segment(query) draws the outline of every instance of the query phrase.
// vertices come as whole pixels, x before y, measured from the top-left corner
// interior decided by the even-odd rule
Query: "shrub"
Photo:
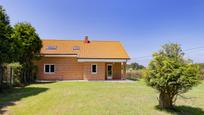
[[[145,69],[142,69],[138,70],[128,70],[127,73],[127,79],[132,80],[137,80],[143,78],[144,78],[145,74],[146,69],[145,71]]]
[[[18,63],[13,63],[9,64],[9,67],[12,68],[13,73],[12,78],[13,76],[13,86],[22,86],[21,79],[21,77],[22,65],[21,65]]]
[[[201,71],[201,79],[204,80],[204,69],[202,70]]]
[[[153,56],[153,60],[149,63],[146,80],[148,85],[156,89],[160,92],[159,99],[159,104],[161,108],[172,108],[174,103],[176,100],[178,95],[179,95],[186,92],[199,83],[200,77],[200,69],[198,65],[192,64],[192,62],[184,59],[184,54],[178,44],[165,44],[159,52],[154,54]]]

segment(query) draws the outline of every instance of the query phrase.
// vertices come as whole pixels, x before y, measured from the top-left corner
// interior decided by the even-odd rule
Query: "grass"
[[[61,115],[74,114],[93,115],[97,114],[104,115],[108,114],[113,115],[133,115],[137,114],[142,115],[166,115],[170,114],[185,115],[191,114],[195,115],[204,114],[204,82],[187,93],[182,98],[180,97],[177,102],[177,106],[175,111],[161,110],[156,106],[158,105],[157,98],[157,92],[151,88],[146,86],[143,80],[139,80],[132,83],[100,82],[61,82],[41,84],[33,84],[28,86],[24,88],[17,88],[9,91],[5,94],[0,94],[0,102],[1,106],[0,110],[0,114],[23,115],[43,115],[47,114],[52,115],[60,114]]]

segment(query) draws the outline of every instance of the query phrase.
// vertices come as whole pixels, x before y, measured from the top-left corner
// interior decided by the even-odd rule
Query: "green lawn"
[[[133,115],[137,114],[142,115],[148,115],[183,114],[188,115],[195,114],[204,114],[204,82],[200,85],[194,88],[189,92],[185,94],[183,98],[179,98],[177,102],[177,107],[176,112],[168,111],[162,111],[157,108],[157,92],[151,88],[146,86],[143,80],[142,80],[131,83],[93,82],[61,82],[40,84],[36,84],[30,85],[24,88],[18,88],[10,91],[6,94],[0,94],[1,113],[21,115],[57,115],[65,115],[69,114],[80,115],[107,115]]]

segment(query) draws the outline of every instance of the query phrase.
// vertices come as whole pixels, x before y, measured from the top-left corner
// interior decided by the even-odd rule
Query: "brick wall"
[[[56,57],[42,57],[40,61],[34,62],[38,67],[38,79],[43,80],[84,80],[105,80],[107,71],[106,72],[107,64],[112,64],[113,66],[113,79],[121,79],[121,63],[109,63],[101,62],[91,63],[85,62],[87,63],[81,62],[77,62],[77,60],[78,59],[69,57],[70,58]],[[44,64],[54,64],[55,66],[55,73],[49,74],[44,73]],[[96,64],[97,66],[97,72],[96,74],[92,74],[91,71],[91,64]]]
[[[39,61],[35,62],[35,63],[38,67],[38,79],[47,80],[82,80],[83,78],[83,65],[82,63],[78,63],[76,58],[63,58],[55,57],[44,57]],[[44,64],[54,64],[55,66],[55,73],[51,74],[45,74],[44,71]]]
[[[98,63],[84,63],[84,75],[83,76],[85,80],[105,80],[105,63],[103,62],[99,63],[101,62],[96,62]],[[92,74],[91,71],[91,64],[96,64],[97,66],[97,73],[96,74]]]
[[[121,78],[121,63],[113,63],[113,79],[116,80],[120,80]]]
[[[117,63],[106,63],[106,69],[105,76],[107,76],[107,66],[108,64],[112,64],[113,72],[113,78],[111,79],[116,80],[120,80],[121,78],[121,63],[119,62],[115,62]],[[107,80],[107,77],[106,78]]]

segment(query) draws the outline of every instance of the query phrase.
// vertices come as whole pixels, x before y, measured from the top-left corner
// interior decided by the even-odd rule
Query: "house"
[[[42,40],[43,46],[41,52],[42,58],[34,64],[38,66],[38,79],[41,80],[112,80],[116,80],[125,79],[126,71],[126,63],[129,58],[121,43],[117,41],[93,41],[95,40],[90,41],[86,35],[85,40]]]

